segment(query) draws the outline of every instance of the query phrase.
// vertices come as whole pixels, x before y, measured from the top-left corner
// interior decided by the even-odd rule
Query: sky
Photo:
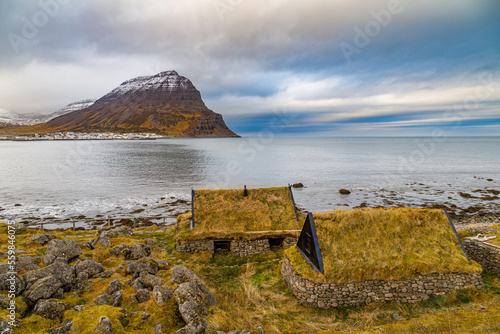
[[[496,0],[306,0],[182,0],[85,0],[1,0],[0,8],[0,108],[23,114],[50,113],[78,100],[101,97],[127,79],[173,69],[190,79],[201,93],[206,105],[214,111],[222,114],[229,127],[240,135],[256,136],[271,131],[278,136],[379,136],[500,135],[500,2]]]

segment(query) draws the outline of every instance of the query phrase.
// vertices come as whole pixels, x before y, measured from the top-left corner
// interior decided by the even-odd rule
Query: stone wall
[[[490,272],[494,272],[500,275],[500,247],[496,247],[487,243],[476,240],[470,238],[466,238],[464,242],[464,246],[468,254],[471,259],[477,262],[482,266],[484,271]]]
[[[256,240],[230,240],[230,251],[232,255],[242,257],[254,254],[260,254],[269,252],[271,249],[269,239],[260,239]],[[176,245],[176,250],[179,252],[188,252],[192,253],[208,251],[213,254],[215,252],[214,245],[214,240],[177,240]],[[288,248],[294,246],[297,242],[298,238],[292,237],[285,237],[283,241],[283,248]]]
[[[452,291],[456,288],[461,289],[471,285],[480,290],[484,285],[480,273],[474,273],[434,274],[396,281],[368,281],[343,284],[315,283],[303,278],[296,272],[285,254],[282,263],[281,274],[289,289],[302,305],[313,307],[328,308],[334,307],[357,306],[392,301],[410,303],[422,300],[428,299],[431,294],[444,294]]]
[[[268,239],[263,239],[259,240],[243,240],[231,241],[230,248],[231,254],[235,256],[239,256],[243,257],[255,254],[259,254],[266,253],[270,251],[270,245]]]
[[[176,250],[179,252],[188,252],[192,253],[208,251],[212,253],[214,253],[214,244],[213,240],[177,240],[176,245]]]

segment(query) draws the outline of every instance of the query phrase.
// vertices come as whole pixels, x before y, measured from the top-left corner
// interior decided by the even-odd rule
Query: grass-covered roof
[[[191,213],[180,215],[177,222],[177,239],[223,238],[237,238],[254,239],[264,235],[287,234],[298,236],[300,232],[284,232],[282,231],[300,230],[305,219],[305,215],[299,211],[299,222],[296,221],[294,207],[290,192],[287,187],[248,189],[248,196],[244,196],[243,189],[196,190],[194,203],[195,213],[195,229],[189,229]]]
[[[481,272],[481,267],[477,264],[469,264],[442,210],[432,209],[389,208],[391,209],[370,209],[340,210],[314,214],[314,218],[325,271],[324,275],[316,272],[304,260],[295,247],[284,251],[294,267],[303,277],[318,282],[342,283],[371,280],[395,280],[436,273],[467,272]]]

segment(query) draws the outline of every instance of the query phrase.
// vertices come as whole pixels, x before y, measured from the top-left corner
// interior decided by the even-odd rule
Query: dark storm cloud
[[[48,112],[74,100],[103,95],[126,79],[172,69],[190,78],[203,95],[209,107],[223,114],[234,127],[245,128],[245,120],[283,108],[299,116],[303,129],[318,128],[339,130],[344,122],[371,122],[376,126],[384,118],[384,126],[391,123],[386,117],[393,117],[395,127],[402,127],[399,117],[419,119],[416,115],[434,118],[428,111],[443,113],[461,103],[464,96],[475,96],[475,91],[488,87],[488,94],[482,94],[475,114],[490,120],[499,102],[499,68],[500,42],[499,3],[493,0],[467,1],[463,0],[423,1],[398,0],[349,2],[343,1],[250,1],[246,0],[164,1],[113,0],[101,1],[52,0],[30,1],[6,0],[0,4],[0,107],[22,112],[35,111]],[[35,26],[36,33],[25,36],[30,24]],[[494,108],[482,108],[485,103],[494,104]],[[248,132],[254,131],[258,126],[248,125]],[[22,38],[13,43],[13,33]],[[43,22],[43,12],[48,22]]]

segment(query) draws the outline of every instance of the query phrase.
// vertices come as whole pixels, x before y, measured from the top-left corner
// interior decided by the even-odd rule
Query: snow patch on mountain
[[[139,91],[154,90],[167,91],[171,92],[177,89],[188,89],[190,80],[180,75],[175,71],[166,71],[150,76],[142,76],[132,79],[126,81],[109,93],[107,96],[120,96],[131,91]]]

